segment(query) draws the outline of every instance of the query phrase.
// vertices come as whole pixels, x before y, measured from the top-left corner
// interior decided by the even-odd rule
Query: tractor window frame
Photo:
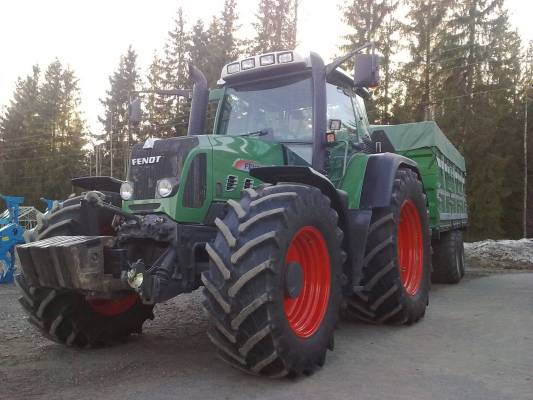
[[[330,103],[330,99],[328,94],[330,93],[330,88],[335,87],[337,91],[342,91],[343,95],[349,99],[351,107],[351,111],[353,119],[352,121],[354,125],[350,127],[346,126],[346,121],[341,120],[343,127],[340,132],[348,134],[350,136],[354,136],[355,141],[359,141],[360,139],[358,119],[359,118],[354,100],[355,92],[344,84],[336,80],[328,80],[326,83],[326,101],[327,113],[329,113]],[[331,116],[327,114],[327,118],[340,119]]]

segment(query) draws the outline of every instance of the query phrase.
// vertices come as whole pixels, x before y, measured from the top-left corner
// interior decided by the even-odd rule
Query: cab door
[[[335,142],[328,144],[328,148],[326,160],[326,167],[327,173],[331,181],[336,185],[340,182],[344,174],[348,160],[355,150],[353,145],[360,140],[360,135],[358,127],[358,120],[354,103],[350,89],[328,82],[326,85],[327,109],[327,120],[333,119],[341,121],[341,129],[335,132]]]

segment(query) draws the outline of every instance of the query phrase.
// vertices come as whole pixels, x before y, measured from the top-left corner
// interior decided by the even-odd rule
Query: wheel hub
[[[417,293],[421,283],[423,274],[423,238],[420,217],[417,209],[413,201],[409,199],[402,204],[400,212],[400,221],[398,226],[397,241],[398,265],[399,263],[401,281],[407,293],[412,296]]]
[[[93,311],[106,316],[115,316],[124,313],[135,305],[138,297],[137,294],[131,294],[115,299],[106,300],[102,299],[95,299],[87,300],[87,302]]]
[[[327,244],[321,232],[313,226],[305,226],[294,234],[288,249],[285,260],[286,266],[286,277],[284,307],[285,313],[289,326],[296,335],[302,338],[311,337],[320,327],[328,307],[331,281],[331,273],[329,252]]]

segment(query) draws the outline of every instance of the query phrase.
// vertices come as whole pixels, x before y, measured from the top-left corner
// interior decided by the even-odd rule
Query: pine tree
[[[221,23],[222,27],[221,32],[222,40],[221,38],[222,48],[221,52],[222,56],[222,66],[227,63],[236,59],[239,54],[239,47],[240,43],[235,34],[238,28],[238,16],[236,8],[236,0],[225,0],[223,10],[221,14]]]
[[[19,80],[12,100],[1,119],[0,126],[0,136],[3,142],[1,158],[5,175],[0,184],[0,190],[9,193],[16,193],[25,196],[28,204],[39,205],[40,196],[59,199],[66,197],[72,189],[69,179],[86,173],[85,155],[82,150],[84,130],[84,125],[81,118],[78,82],[72,70],[64,67],[56,60],[47,67],[42,82],[39,67],[35,66],[32,74],[24,80]]]
[[[239,42],[235,37],[235,33],[237,29],[237,21],[236,4],[235,0],[225,0],[223,10],[219,17],[213,16],[206,33],[206,36],[202,36],[204,32],[195,32],[201,35],[198,40],[191,45],[191,59],[197,59],[200,55],[192,48],[197,45],[201,49],[205,49],[207,56],[203,66],[201,58],[197,62],[199,67],[205,74],[210,87],[214,87],[220,76],[221,71],[224,65],[238,58],[238,48]],[[199,28],[195,26],[192,35],[195,35],[194,30]]]
[[[181,6],[177,11],[177,16],[174,20],[174,26],[172,30],[168,32],[168,38],[164,48],[165,56],[164,62],[165,70],[165,80],[164,85],[166,89],[176,89],[184,86],[188,79],[188,63],[189,61],[188,52],[191,36],[186,32],[185,21],[185,17]]]
[[[46,70],[43,84],[40,90],[41,106],[40,114],[51,137],[50,149],[51,148],[50,158],[47,162],[46,180],[42,181],[43,186],[42,195],[49,196],[55,193],[69,194],[71,190],[70,178],[86,174],[87,169],[83,150],[82,152],[84,128],[79,111],[80,103],[78,81],[72,70],[63,67],[57,59],[50,64]]]
[[[209,47],[209,35],[204,26],[204,22],[200,19],[198,19],[192,28],[190,36],[191,36],[191,40],[189,44],[188,51],[191,62],[196,66],[202,70],[205,70],[206,65],[208,64],[210,55],[208,51]]]
[[[129,146],[133,144],[133,139],[132,129],[128,122],[129,103],[140,81],[136,64],[137,54],[130,45],[125,55],[121,56],[118,68],[109,79],[110,85],[110,89],[106,92],[108,97],[100,100],[104,107],[104,115],[99,118],[107,135],[107,142],[105,148],[106,156],[104,159],[104,166],[103,171],[117,177],[125,177],[125,173],[129,154]],[[113,171],[111,171],[111,161],[113,164]]]
[[[205,45],[205,52],[206,56],[203,65],[199,64],[203,61],[198,60],[198,65],[196,64],[204,73],[207,79],[209,87],[214,87],[220,75],[223,66],[226,62],[225,56],[223,29],[223,21],[215,16],[213,16],[204,39],[206,42],[195,43],[203,49]],[[199,57],[199,55],[191,48],[191,57]]]
[[[298,1],[292,0],[260,0],[258,8],[258,12],[256,15],[256,20],[253,24],[256,31],[256,35],[253,41],[249,45],[249,53],[256,54],[293,48],[296,46],[297,21]]]
[[[436,64],[433,61],[437,47],[441,41],[443,34],[447,31],[446,20],[452,1],[448,0],[406,0],[405,2],[409,9],[406,23],[402,24],[401,33],[407,40],[411,58],[409,62],[404,65],[398,76],[405,86],[405,101],[401,107],[405,107],[405,113],[411,115],[411,120],[417,121],[433,119],[431,106],[432,102],[432,90]]]
[[[169,125],[169,121],[174,117],[172,111],[168,109],[168,99],[161,96],[153,92],[165,88],[165,76],[166,70],[164,62],[155,52],[154,56],[148,70],[146,79],[147,83],[147,90],[150,92],[144,96],[144,101],[146,113],[142,126],[139,139],[143,140],[150,136],[159,137],[169,136],[173,125]]]
[[[448,31],[442,42],[442,56],[435,60],[443,60],[437,66],[436,103],[440,105],[437,120],[464,154],[469,168],[467,183],[472,226],[469,232],[472,237],[489,237],[518,236],[520,231],[521,189],[521,178],[522,164],[515,159],[521,148],[521,131],[519,123],[519,105],[517,89],[520,75],[520,41],[516,33],[510,30],[508,16],[501,0],[473,0],[466,4],[454,4]]]
[[[394,13],[398,6],[398,1],[384,0],[380,1],[352,0],[345,3],[342,9],[344,22],[354,31],[344,36],[345,43],[338,47],[345,53],[351,51],[356,47],[372,41],[377,43],[376,49],[382,56],[380,67],[383,79],[380,86],[375,93],[375,100],[366,102],[370,121],[379,120],[383,123],[389,122],[390,118],[392,75],[392,54],[396,51],[397,43],[395,37],[399,24]],[[353,70],[353,62],[347,62],[346,65],[349,70]]]
[[[188,65],[190,61],[189,52],[191,37],[185,26],[185,17],[181,7],[177,11],[177,16],[174,21],[174,28],[168,33],[168,37],[165,47],[165,57],[163,62],[165,70],[165,79],[162,87],[151,89],[173,89],[190,87],[188,72]],[[160,99],[166,104],[166,111],[162,112],[159,118],[162,124],[161,126],[162,132],[165,136],[185,135],[187,131],[188,116],[190,103],[188,99],[171,97],[165,96]]]
[[[397,7],[399,1],[383,0],[379,1],[357,0],[345,1],[341,9],[343,13],[343,17],[344,21],[353,31],[343,37],[347,43],[340,46],[340,49],[346,52],[352,50],[356,47],[372,41],[377,41],[379,46],[379,39],[383,37],[383,28],[386,19]]]
[[[36,169],[35,161],[40,160],[47,151],[47,142],[43,134],[39,113],[39,101],[40,69],[36,64],[32,69],[32,74],[23,79],[18,78],[14,93],[9,105],[5,110],[0,120],[0,135],[2,139],[2,144],[0,151],[3,174],[0,183],[0,191],[7,194],[28,195],[27,184],[38,178],[35,172],[42,169]]]

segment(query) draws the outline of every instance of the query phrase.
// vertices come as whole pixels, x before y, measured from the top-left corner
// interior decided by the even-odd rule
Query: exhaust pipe
[[[193,135],[204,134],[204,126],[207,110],[209,94],[207,81],[203,73],[198,68],[191,64],[189,64],[189,77],[194,83],[192,97],[191,108],[189,118],[188,132],[187,133],[189,136]]]

